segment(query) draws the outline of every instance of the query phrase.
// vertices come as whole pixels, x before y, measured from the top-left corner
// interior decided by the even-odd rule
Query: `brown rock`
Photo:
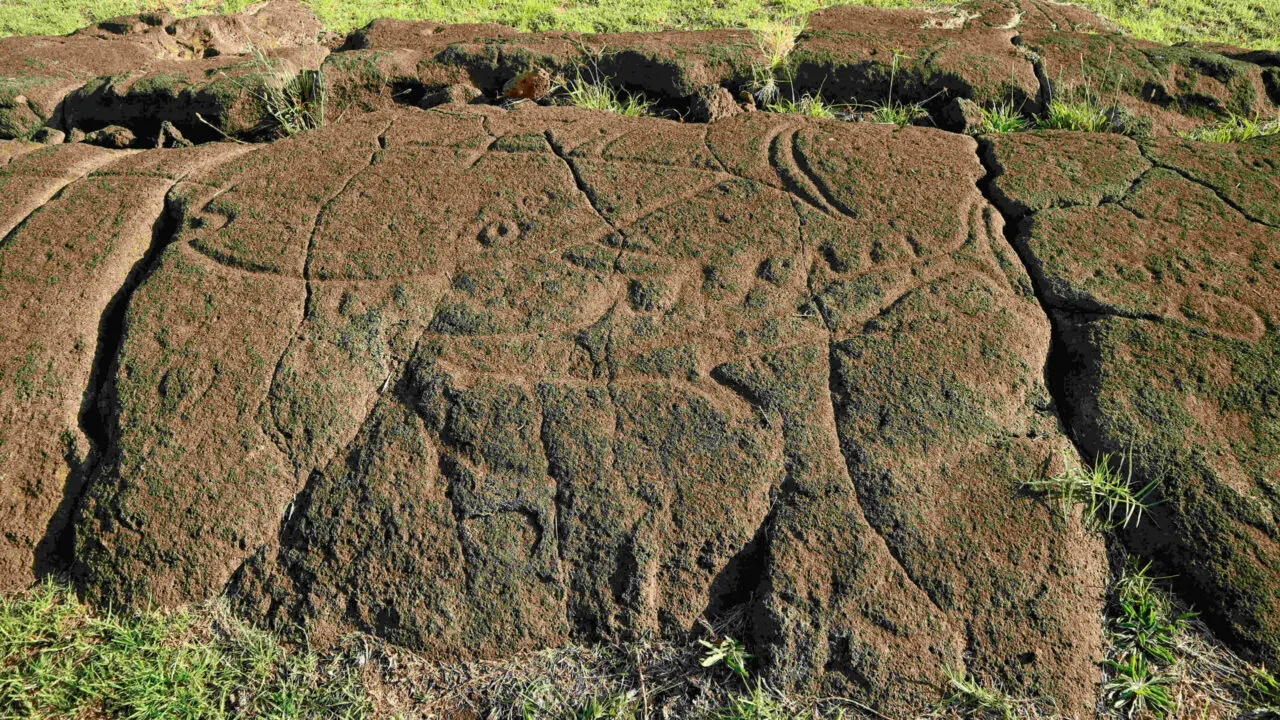
[[[1207,119],[1235,114],[1244,116],[1273,115],[1280,111],[1269,97],[1263,67],[1192,46],[1163,46],[1117,34],[1093,34],[1061,31],[1026,31],[1021,36],[1023,46],[1035,52],[1055,97],[1070,100],[1088,96],[1102,105],[1114,102],[1138,117],[1148,118],[1157,134],[1166,135],[1203,125]]]
[[[36,142],[47,144],[60,144],[65,141],[66,135],[63,131],[47,127],[43,127],[31,134],[31,139]]]
[[[108,148],[123,149],[133,146],[136,142],[136,138],[133,132],[127,128],[115,125],[110,125],[101,129],[86,133],[84,142]]]
[[[1140,146],[1123,138],[1026,135],[998,139],[992,153],[1001,168],[996,178],[1007,212],[1030,213],[1014,238],[1062,335],[1061,409],[1086,457],[1111,453],[1138,488],[1154,482],[1156,504],[1143,522],[1121,535],[1130,548],[1178,577],[1190,601],[1243,651],[1272,663],[1280,656],[1280,605],[1273,590],[1280,581],[1280,534],[1274,521],[1280,509],[1272,494],[1280,412],[1272,400],[1280,391],[1278,339],[1273,318],[1280,317],[1280,297],[1272,277],[1280,262],[1280,180],[1272,169],[1280,162],[1280,145],[1274,137],[1225,145],[1166,140]]]
[[[117,327],[122,298],[128,297],[128,275],[158,239],[152,236],[163,211],[163,198],[178,174],[238,150],[223,145],[177,155],[172,150],[153,155],[142,173],[132,159],[92,145],[69,144],[46,147],[14,158],[0,170],[0,231],[5,237],[0,256],[0,372],[6,380],[0,384],[0,478],[0,526],[0,591],[13,592],[66,562],[71,549],[64,531],[89,471],[106,450],[101,401],[105,366],[114,350],[108,335]]]
[[[965,98],[955,98],[944,107],[941,113],[941,119],[945,127],[971,135],[981,132],[983,121],[983,115],[981,106],[974,102]]]
[[[438,91],[426,94],[419,105],[425,109],[440,105],[459,104],[467,104],[483,99],[483,93],[472,85],[462,84],[455,84]]]
[[[504,97],[515,99],[540,100],[549,96],[552,86],[551,73],[544,69],[539,68],[513,78],[503,86],[502,93]]]
[[[840,6],[812,14],[789,59],[795,69],[794,92],[819,93],[836,101],[866,103],[890,100],[906,103],[933,103],[940,107],[956,96],[984,104],[1009,101],[1032,112],[1040,105],[1040,86],[1031,60],[1012,41],[1019,32],[1013,28],[988,23],[989,14],[975,13],[968,4],[937,9],[892,11],[866,7]]]
[[[319,641],[358,627],[445,659],[483,657],[634,632],[682,635],[704,616],[753,597],[753,645],[779,683],[857,694],[892,711],[934,702],[943,664],[961,664],[990,681],[1082,708],[1093,692],[1103,577],[1099,540],[1014,490],[1068,442],[1056,429],[1040,378],[1050,330],[976,185],[983,173],[973,140],[933,130],[844,125],[754,112],[704,126],[523,104],[510,112],[478,105],[374,114],[288,139],[193,174],[168,193],[179,232],[130,299],[106,406],[108,439],[83,503],[76,554],[90,598],[175,603],[231,590],[243,610],[266,620],[303,622]],[[1022,623],[1006,608],[1035,605],[1052,609]],[[927,680],[917,687],[888,682],[907,673]]]
[[[717,86],[701,89],[694,97],[690,106],[690,119],[696,122],[710,122],[734,116],[742,111],[730,92],[722,87]]]

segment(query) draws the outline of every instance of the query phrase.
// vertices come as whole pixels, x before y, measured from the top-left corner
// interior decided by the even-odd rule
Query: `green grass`
[[[738,0],[593,0],[317,0],[303,0],[330,31],[347,32],[380,17],[448,22],[498,22],[529,31],[626,32],[664,29],[753,28],[789,23],[821,7],[842,4],[854,4],[887,7],[921,6],[933,0]],[[93,22],[146,9],[165,9],[180,15],[240,11],[254,0],[8,0],[0,5],[0,35],[65,34]]]
[[[1242,684],[1246,702],[1251,712],[1258,716],[1267,717],[1280,717],[1280,680],[1263,666],[1254,666],[1246,668],[1246,676]]]
[[[1117,611],[1111,619],[1112,632],[1118,645],[1129,651],[1143,654],[1148,660],[1165,664],[1174,664],[1178,640],[1186,630],[1188,620],[1193,617],[1194,613],[1175,613],[1168,599],[1154,587],[1157,579],[1150,576],[1150,562],[1142,566],[1132,559],[1115,585]]]
[[[812,713],[793,706],[784,695],[775,691],[758,679],[753,684],[749,684],[746,693],[733,696],[729,700],[728,705],[713,716],[718,720],[806,720],[813,717]]]
[[[1025,481],[1024,487],[1057,498],[1061,503],[1065,514],[1072,507],[1079,506],[1083,508],[1086,524],[1105,529],[1139,524],[1142,514],[1158,503],[1153,499],[1156,488],[1155,480],[1140,488],[1132,487],[1132,458],[1124,455],[1114,462],[1119,466],[1128,468],[1128,474],[1122,476],[1112,465],[1113,457],[1108,454],[1100,455],[1090,467],[1077,464],[1069,452],[1063,451],[1064,470],[1056,476]]]
[[[259,48],[253,48],[255,70],[249,82],[232,80],[262,103],[270,119],[268,126],[260,130],[265,133],[284,136],[292,136],[324,125],[327,100],[325,84],[322,71],[305,69],[295,75],[268,57]]]
[[[1103,107],[1090,100],[1085,99],[1072,101],[1051,100],[1044,114],[1036,121],[1036,126],[1042,129],[1067,130],[1096,133],[1112,132],[1111,118]]]
[[[1170,597],[1156,585],[1156,581],[1169,579],[1151,577],[1150,562],[1143,564],[1131,556],[1112,587],[1113,596],[1107,627],[1112,649],[1105,663],[1107,677],[1103,685],[1104,694],[1111,709],[1124,717],[1147,716],[1159,718],[1168,717],[1178,709],[1173,689],[1180,679],[1178,675],[1166,670],[1177,666],[1182,655],[1186,654],[1185,639],[1194,613],[1177,612]]]
[[[1280,4],[1270,0],[1079,0],[1081,4],[1117,22],[1123,29],[1137,37],[1165,44],[1187,41],[1218,42],[1250,48],[1280,50]]]
[[[710,714],[717,720],[802,720],[818,715],[812,708],[801,708],[784,694],[776,691],[759,678],[752,682],[745,662],[753,656],[746,652],[745,647],[734,638],[726,636],[720,642],[698,641],[706,651],[698,664],[704,668],[710,668],[723,664],[744,685],[745,693],[730,693],[726,705]]]
[[[835,106],[827,103],[819,96],[806,94],[798,99],[780,98],[766,105],[765,109],[770,112],[799,115],[816,118],[833,119],[837,118]]]
[[[743,645],[731,637],[727,637],[717,644],[701,639],[699,643],[707,650],[706,654],[700,661],[700,665],[705,668],[714,666],[723,662],[735,675],[744,680],[748,679],[749,673],[746,667],[746,660],[753,656],[746,653]]]
[[[363,718],[371,711],[353,668],[337,659],[323,664],[315,654],[291,651],[276,639],[233,618],[224,604],[205,607],[196,612],[148,613],[135,616],[92,612],[65,589],[47,583],[19,597],[0,599],[0,718],[28,719],[91,716],[173,720],[240,717],[279,718]]]
[[[783,82],[790,84],[793,70],[789,62],[789,56],[804,25],[803,20],[792,19],[783,21],[770,20],[759,23],[752,29],[759,49],[764,61],[751,67],[752,79],[748,88],[757,101],[767,106],[778,102],[781,94],[780,89]]]
[[[1226,143],[1237,142],[1280,133],[1280,118],[1268,121],[1244,117],[1233,114],[1216,124],[1198,128],[1183,135],[1188,139],[1206,142]]]
[[[888,7],[918,6],[928,0],[752,0],[584,0],[302,0],[315,11],[329,31],[346,32],[379,17],[455,22],[500,22],[525,30],[568,30],[584,32],[612,32],[680,28],[756,27],[799,17],[826,5],[855,4]],[[1265,0],[1082,0],[1085,5],[1114,20],[1136,37],[1166,43],[1190,40],[1222,42],[1262,49],[1280,49],[1280,4]],[[0,34],[65,34],[94,21],[147,9],[166,9],[181,15],[239,11],[253,0],[8,0],[0,5]]]
[[[1142,653],[1132,653],[1121,660],[1107,660],[1106,664],[1110,671],[1110,675],[1104,684],[1104,692],[1111,707],[1125,717],[1132,718],[1147,713],[1157,718],[1169,717],[1177,708],[1170,686],[1176,682],[1176,676],[1160,672]]]
[[[1027,120],[1012,103],[1008,102],[989,108],[981,108],[982,120],[979,131],[980,134],[1000,134],[1020,132],[1029,128],[1030,124]]]
[[[873,122],[896,125],[902,127],[909,125],[918,120],[929,117],[928,112],[919,104],[912,104],[896,102],[891,99],[883,102],[870,104],[868,108],[870,117]]]
[[[602,76],[597,70],[588,69],[585,76],[581,70],[559,90],[568,104],[578,107],[609,112],[628,117],[635,117],[649,114],[652,104],[641,95],[631,94],[616,88],[609,84],[610,78]]]

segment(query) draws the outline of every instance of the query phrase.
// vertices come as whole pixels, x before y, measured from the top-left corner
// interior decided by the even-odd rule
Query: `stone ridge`
[[[1045,134],[996,138],[986,142],[986,158],[993,169],[992,194],[1005,212],[1017,220],[1010,234],[1053,321],[1061,356],[1054,367],[1061,413],[1083,455],[1127,456],[1137,484],[1157,481],[1163,500],[1147,523],[1122,534],[1132,551],[1158,560],[1178,576],[1199,610],[1239,646],[1274,663],[1280,646],[1280,614],[1275,592],[1280,576],[1276,495],[1278,445],[1277,323],[1280,301],[1274,280],[1280,267],[1280,222],[1274,209],[1280,193],[1280,144],[1274,136],[1225,146],[1169,139],[1142,146],[1122,137]]]
[[[845,6],[813,13],[782,68],[769,71],[760,40],[743,30],[606,34],[522,33],[500,25],[447,25],[380,19],[342,39],[325,35],[308,9],[292,0],[273,0],[236,15],[176,19],[162,12],[108,20],[65,37],[0,38],[0,138],[74,138],[106,128],[127,128],[97,140],[140,148],[192,141],[271,139],[279,132],[272,96],[291,79],[318,72],[323,80],[331,118],[404,104],[428,106],[451,100],[498,103],[515,96],[546,102],[551,86],[584,74],[649,99],[668,116],[702,121],[738,111],[735,101],[766,73],[782,74],[783,93],[820,95],[833,104],[918,103],[930,113],[929,123],[952,130],[964,130],[962,101],[988,106],[1009,104],[1025,113],[1040,113],[1051,99],[1090,97],[1120,106],[1119,121],[1132,133],[1170,134],[1229,116],[1270,116],[1280,103],[1280,70],[1272,55],[1219,45],[1165,47],[1123,36],[1113,25],[1083,9],[1037,0],[971,0],[943,10],[886,10]]]
[[[61,40],[63,48],[119,45],[153,53],[133,81],[87,80],[42,117],[33,95],[17,105],[70,131],[94,130],[115,107],[130,133],[171,147],[113,149],[82,142],[0,142],[0,591],[69,569],[87,598],[119,606],[175,605],[228,594],[243,615],[329,643],[350,630],[370,632],[439,660],[489,658],[553,645],[694,632],[700,619],[745,612],[751,646],[771,679],[786,687],[854,698],[900,716],[936,702],[948,666],[1081,717],[1094,710],[1108,569],[1104,538],[1022,483],[1060,471],[1063,457],[1123,455],[1138,482],[1156,481],[1163,504],[1119,540],[1181,578],[1183,592],[1239,650],[1266,661],[1280,658],[1277,551],[1277,273],[1280,269],[1280,143],[1273,138],[1220,146],[1173,139],[1040,131],[978,140],[947,131],[744,111],[708,124],[628,117],[530,102],[491,104],[457,88],[467,82],[489,100],[519,72],[563,68],[592,36],[523,35],[504,28],[377,21],[328,50],[296,5],[266,4],[250,15],[178,22],[157,14],[108,22]],[[900,41],[894,93],[945,92],[987,103],[1014,90],[1029,103],[1049,98],[1044,65],[1017,48],[1036,32],[1126,40],[1068,6],[986,4],[955,13],[829,10],[814,17],[795,51],[807,73],[826,66],[864,94],[887,65],[867,28]],[[339,115],[328,126],[269,143],[209,142],[187,123],[221,68],[233,68],[267,36],[292,57],[321,57]],[[613,59],[673,107],[730,84],[742,58],[714,54],[732,32],[606,38]],[[225,95],[240,117],[199,111],[206,131],[265,138],[249,91]],[[996,80],[994,66],[961,62],[971,50],[1031,64]],[[147,77],[177,66],[197,80],[172,93]],[[417,76],[367,75],[352,59],[413,69]],[[1155,104],[1182,119],[1191,104]]]

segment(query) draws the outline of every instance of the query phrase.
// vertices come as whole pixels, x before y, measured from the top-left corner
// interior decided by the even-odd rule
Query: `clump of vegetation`
[[[794,707],[785,697],[769,688],[758,678],[753,684],[748,684],[746,694],[735,695],[730,698],[727,706],[714,716],[719,720],[806,720],[814,716],[813,713]]]
[[[950,667],[944,667],[944,672],[953,691],[952,695],[945,701],[945,705],[960,708],[982,717],[994,717],[1003,720],[1013,720],[1018,702],[1003,692],[984,687],[974,678]]]
[[[1154,480],[1139,488],[1132,486],[1132,457],[1121,454],[1114,464],[1126,468],[1126,474],[1122,476],[1119,470],[1113,468],[1113,455],[1107,454],[1100,455],[1090,467],[1077,464],[1071,454],[1063,450],[1064,471],[1054,476],[1026,481],[1023,486],[1034,491],[1042,492],[1060,501],[1065,515],[1073,506],[1083,506],[1086,523],[1101,530],[1140,524],[1142,514],[1158,503],[1154,498],[1158,482]]]
[[[1155,586],[1158,579],[1150,575],[1150,563],[1142,564],[1131,557],[1113,587],[1113,608],[1107,625],[1112,644],[1112,656],[1106,662],[1108,677],[1104,685],[1104,692],[1111,707],[1128,718],[1143,713],[1159,718],[1167,717],[1177,709],[1172,688],[1180,679],[1164,669],[1177,663],[1177,655],[1194,613],[1176,611],[1171,601]]]
[[[1044,113],[1038,120],[1036,124],[1039,129],[1068,130],[1096,133],[1112,132],[1112,121],[1108,110],[1089,98],[1072,101],[1058,100],[1051,100]]]
[[[711,667],[723,662],[737,677],[745,680],[749,674],[746,668],[746,660],[752,657],[750,654],[746,653],[743,645],[731,637],[727,637],[718,643],[712,643],[706,640],[700,640],[699,644],[706,648],[707,654],[699,661],[702,668]]]
[[[1205,142],[1227,143],[1238,142],[1280,133],[1280,117],[1274,120],[1262,120],[1231,114],[1225,119],[1215,124],[1195,129],[1182,135],[1188,139]]]
[[[928,112],[919,104],[910,104],[895,102],[891,99],[881,103],[868,104],[869,114],[872,121],[883,124],[891,124],[903,127],[929,117]]]
[[[1280,717],[1280,681],[1264,666],[1247,666],[1245,670],[1245,675],[1242,685],[1246,702],[1252,712],[1256,715],[1264,717]]]
[[[928,117],[928,112],[923,108],[924,102],[909,104],[894,100],[894,87],[899,54],[895,51],[893,55],[887,96],[884,101],[870,103],[865,106],[873,122],[885,124],[892,124],[902,127]]]
[[[816,715],[815,710],[799,708],[785,696],[775,691],[758,678],[752,683],[745,662],[752,656],[746,652],[743,645],[731,637],[726,637],[718,643],[712,643],[705,640],[698,641],[707,651],[700,661],[701,667],[708,668],[722,663],[743,683],[745,694],[735,693],[731,694],[726,705],[712,714],[718,720],[799,720]]]
[[[610,84],[611,79],[601,74],[597,68],[589,67],[577,69],[574,78],[570,79],[559,89],[563,94],[568,104],[578,107],[603,111],[629,117],[636,117],[649,114],[653,103],[645,99],[643,95],[626,93]]]
[[[325,125],[326,87],[322,71],[305,69],[295,75],[290,75],[285,69],[274,62],[260,49],[254,48],[253,53],[256,64],[259,68],[257,86],[254,91],[272,119],[275,129],[287,137]]]
[[[1178,708],[1170,688],[1177,682],[1176,676],[1160,672],[1142,653],[1130,653],[1119,660],[1107,659],[1106,664],[1110,671],[1104,687],[1110,706],[1129,719],[1143,713],[1148,713],[1158,718],[1166,718]]]
[[[299,718],[363,718],[371,712],[354,665],[339,656],[324,662],[312,653],[290,651],[274,637],[235,619],[222,602],[195,612],[147,613],[135,616],[92,612],[65,589],[46,583],[19,597],[0,599],[0,716],[8,718],[104,717],[195,719],[242,717]]]
[[[837,119],[836,106],[827,103],[819,96],[806,94],[797,99],[780,98],[766,105],[766,109],[771,112],[800,115],[808,117],[831,119]]]
[[[1011,102],[1005,102],[990,108],[981,108],[982,118],[979,133],[984,134],[1000,134],[1020,132],[1027,130],[1029,126],[1028,121]]]
[[[752,31],[763,59],[763,63],[756,63],[751,66],[752,78],[748,87],[756,101],[766,106],[776,103],[781,98],[781,83],[790,81],[792,71],[789,58],[798,37],[804,28],[804,20],[791,19],[784,21],[767,20],[757,24]]]
[[[789,18],[782,20],[767,20],[756,23],[752,28],[752,33],[756,40],[757,46],[764,58],[764,67],[773,72],[783,67],[796,44],[798,37],[804,29],[806,23],[803,18]]]
[[[1115,585],[1117,612],[1112,619],[1112,631],[1119,644],[1152,660],[1166,664],[1173,664],[1178,641],[1187,628],[1187,622],[1196,614],[1175,612],[1167,598],[1157,591],[1154,584],[1157,579],[1149,575],[1151,564],[1140,565],[1132,559]]]
[[[277,63],[258,47],[252,49],[251,71],[243,75],[223,75],[231,84],[258,101],[267,116],[255,133],[266,136],[291,136],[324,126],[327,101],[327,87],[322,71],[305,69],[293,75],[283,63]],[[227,135],[224,130],[196,113],[196,118],[229,140],[238,140]]]

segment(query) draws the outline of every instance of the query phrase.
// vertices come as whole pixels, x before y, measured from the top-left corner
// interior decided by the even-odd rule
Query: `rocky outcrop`
[[[1095,705],[1107,569],[1104,538],[1023,484],[1058,471],[1063,453],[1092,462],[1108,452],[1162,501],[1118,540],[1181,578],[1181,590],[1239,649],[1273,662],[1280,652],[1275,479],[1280,142],[1207,145],[1171,138],[1038,132],[979,139],[938,129],[834,121],[739,109],[761,49],[739,32],[610,36],[530,35],[499,27],[375,21],[330,54],[313,22],[282,5],[227,19],[178,21],[160,14],[112,20],[66,38],[0,41],[0,55],[66,51],[66,82],[3,104],[2,127],[58,126],[68,142],[0,141],[0,589],[13,590],[55,570],[71,570],[86,597],[111,606],[170,606],[230,594],[241,613],[326,643],[353,629],[376,634],[439,659],[475,659],[570,643],[688,634],[704,617],[745,616],[752,650],[772,682],[858,700],[895,717],[936,701],[950,667],[1082,717]],[[1057,34],[1127,42],[1079,8],[987,2],[941,11],[829,10],[813,18],[793,50],[794,88],[828,73],[834,99],[888,98],[926,103],[938,92],[965,125],[983,104],[1048,100],[1051,54],[1028,55],[1031,38]],[[328,126],[269,142],[211,142],[278,138],[242,65],[286,61],[331,103]],[[668,115],[695,109],[708,123],[625,117],[556,105],[547,95],[589,52],[601,77],[656,101]],[[1147,99],[1155,132],[1230,107]],[[1204,47],[1241,67],[1267,59]],[[86,47],[116,49],[91,61]]]
[[[516,98],[551,103],[553,90],[582,78],[644,97],[669,116],[703,122],[733,113],[737,105],[725,101],[754,91],[764,100],[820,96],[830,105],[918,105],[928,112],[923,122],[958,131],[970,126],[956,109],[1006,105],[1026,114],[1041,113],[1052,98],[1116,105],[1116,122],[1130,134],[1166,135],[1231,115],[1269,115],[1277,110],[1280,65],[1270,54],[1217,45],[1164,47],[1123,36],[1112,24],[1081,8],[1031,0],[971,0],[945,9],[889,10],[844,6],[812,14],[793,38],[735,30],[612,34],[524,33],[499,25],[457,25],[382,19],[331,43],[306,8],[290,0],[274,0],[233,15],[178,19],[161,12],[116,18],[61,38],[0,39],[0,137],[29,138],[46,126],[71,136],[113,125],[127,127],[147,148],[166,122],[192,141],[269,140],[295,130],[285,125],[292,95],[323,92],[332,117],[402,105],[435,104],[451,87],[472,86],[492,104]]]
[[[1275,170],[1280,145],[1274,137],[1222,146],[1170,140],[1142,147],[1121,137],[1035,134],[993,140],[988,151],[996,173],[993,184],[1006,212],[1025,216],[1012,236],[1058,329],[1062,347],[1057,369],[1064,416],[1085,456],[1124,456],[1138,486],[1155,481],[1161,503],[1151,510],[1151,521],[1124,534],[1133,551],[1157,560],[1178,575],[1197,607],[1239,645],[1273,662],[1280,648],[1280,615],[1275,592],[1278,580],[1275,472],[1277,405],[1276,317],[1280,307],[1273,277],[1280,266],[1280,177]]]
[[[43,126],[89,132],[111,125],[127,126],[139,138],[155,138],[164,121],[198,141],[220,140],[227,136],[270,135],[273,123],[268,90],[283,85],[303,70],[317,71],[329,50],[318,44],[321,26],[308,9],[291,0],[276,0],[251,6],[240,14],[177,19],[162,11],[107,20],[65,37],[13,37],[0,39],[0,137],[26,138]]]

